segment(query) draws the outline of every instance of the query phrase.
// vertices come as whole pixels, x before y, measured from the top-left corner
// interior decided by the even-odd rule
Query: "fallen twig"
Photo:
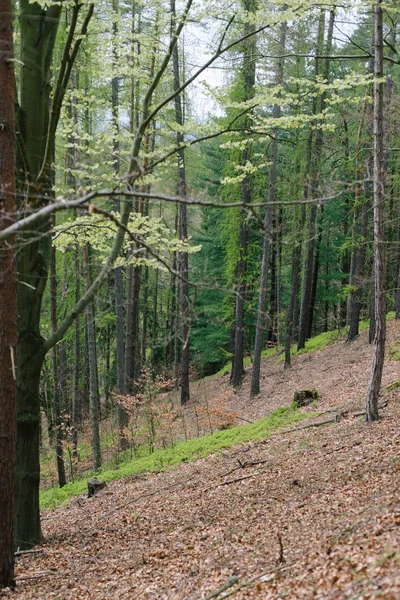
[[[21,576],[16,578],[16,581],[19,582],[27,580],[37,579],[45,577],[48,575],[54,575],[54,571],[47,570],[45,571],[39,572],[33,575],[29,576]]]
[[[296,564],[297,560],[288,565],[280,566],[274,569],[266,571],[246,581],[239,585],[233,590],[226,594],[221,596],[219,600],[224,600],[229,597],[232,596],[245,587],[251,584],[256,581],[266,582],[271,580],[275,577],[277,573],[282,571],[287,570]]]
[[[336,422],[341,418],[339,414],[338,414],[333,418],[318,422],[309,424],[299,427],[294,428],[287,430],[281,430],[283,431],[279,432],[284,434],[293,432],[297,431],[301,431],[309,428],[322,426],[328,424]]]
[[[267,463],[270,459],[263,460],[250,462],[250,461],[242,463],[239,458],[237,460],[239,464],[239,466],[233,468],[221,476],[221,477],[225,477],[240,469],[242,469]]]
[[[237,577],[234,577],[230,578],[226,584],[225,584],[220,588],[208,596],[207,596],[205,600],[210,600],[214,598],[215,598],[238,582],[238,578]]]
[[[42,553],[46,551],[42,548],[38,548],[40,549],[19,550],[19,549],[15,552],[15,556],[19,556],[29,554],[33,554]]]

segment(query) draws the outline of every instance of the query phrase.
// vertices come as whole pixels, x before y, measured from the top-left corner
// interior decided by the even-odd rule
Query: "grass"
[[[141,473],[162,471],[184,462],[206,457],[211,454],[241,443],[245,443],[266,438],[275,430],[317,415],[319,413],[303,413],[292,407],[283,407],[273,412],[266,418],[260,420],[253,424],[239,426],[182,442],[176,443],[173,447],[157,450],[151,454],[130,460],[119,465],[118,469],[100,471],[97,476],[107,482],[135,474]],[[51,488],[40,492],[40,508],[50,508],[67,501],[72,497],[84,493],[87,489],[87,480],[90,475],[86,475],[85,479],[70,483],[62,488]]]

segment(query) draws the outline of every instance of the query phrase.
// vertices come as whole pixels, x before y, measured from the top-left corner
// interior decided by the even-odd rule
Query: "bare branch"
[[[40,180],[46,170],[48,163],[53,152],[53,146],[55,142],[55,134],[61,111],[62,104],[75,60],[81,44],[87,32],[88,26],[93,14],[94,8],[93,4],[89,5],[88,11],[81,28],[78,38],[72,47],[79,13],[83,5],[76,3],[73,8],[72,18],[61,62],[52,102],[48,128],[48,132],[46,138],[46,146],[44,154],[43,161],[37,180]]]

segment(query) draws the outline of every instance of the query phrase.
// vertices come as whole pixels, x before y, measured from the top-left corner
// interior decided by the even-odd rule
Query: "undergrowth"
[[[282,407],[269,415],[253,424],[237,426],[200,437],[177,443],[172,447],[155,450],[153,453],[121,463],[117,469],[99,471],[96,475],[107,482],[140,473],[161,471],[187,461],[203,458],[211,454],[241,443],[259,440],[267,437],[274,430],[317,415],[319,413],[301,412],[292,407]],[[40,492],[40,508],[50,508],[65,502],[72,497],[84,493],[87,489],[87,476],[83,479],[70,483],[62,488],[51,488]]]
[[[325,332],[313,337],[306,341],[304,349],[297,351],[296,345],[291,347],[291,356],[293,357],[300,354],[312,353],[325,348],[332,343],[347,336],[348,327],[332,330]],[[264,350],[261,356],[264,358],[269,358],[278,357],[278,361],[283,361],[284,357],[283,352],[285,347],[281,346],[275,346],[275,347]],[[228,362],[217,374],[217,376],[223,376],[230,372],[231,368],[231,362]],[[359,327],[359,331],[362,332],[369,328],[369,319],[360,320]],[[386,320],[391,322],[395,317],[395,312],[389,312],[386,316]],[[250,357],[245,357],[244,362],[244,367],[252,365],[252,361]],[[394,360],[400,360],[400,349],[398,354]]]

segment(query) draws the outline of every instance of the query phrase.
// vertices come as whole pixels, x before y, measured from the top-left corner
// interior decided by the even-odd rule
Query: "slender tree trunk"
[[[14,497],[16,446],[16,409],[17,391],[16,376],[17,346],[17,276],[15,260],[15,238],[0,244],[0,422],[0,588],[15,585],[14,576]],[[6,228],[14,222],[16,214],[15,175],[15,139],[13,47],[12,28],[12,8],[10,0],[0,0],[0,13],[1,17],[0,30],[0,124],[0,205],[0,230]]]
[[[313,271],[312,287],[310,305],[310,316],[314,314],[316,300],[317,294],[317,290],[318,278],[320,266],[320,257],[322,240],[323,232],[323,215],[324,213],[323,206],[322,204],[320,211],[319,223],[318,228],[318,236],[317,236],[315,253]],[[312,327],[314,319],[310,318],[309,320],[307,336],[309,339],[312,335]]]
[[[189,315],[189,285],[188,281],[189,271],[189,259],[187,251],[179,253],[180,272],[182,277],[181,285],[182,295],[182,307],[181,311],[182,319],[182,341],[181,364],[181,405],[187,404],[190,398],[189,377],[189,336],[190,332]],[[183,145],[184,139],[181,129],[178,129],[176,136],[177,146],[182,148],[178,150],[178,192],[180,197],[186,199],[187,194],[185,164],[185,157]],[[188,236],[188,230],[187,207],[185,202],[180,203],[180,220],[179,235],[181,240],[187,240]],[[174,89],[176,92],[180,86],[178,43],[174,48],[172,59],[173,59]],[[184,123],[184,118],[181,95],[178,94],[175,98],[175,118],[177,125],[181,128]],[[173,27],[176,19],[175,4],[175,0],[171,0],[171,10]]]
[[[244,371],[244,309],[246,290],[248,230],[247,214],[246,210],[240,209],[239,238],[239,256],[236,271],[237,279],[236,283],[235,314],[235,335],[234,352],[232,364],[232,371],[230,381],[234,388],[239,388],[242,383],[242,378]],[[247,101],[254,97],[255,89],[256,57],[256,43],[253,35],[244,42],[242,73],[243,87],[243,101]],[[240,199],[242,203],[249,204],[251,200],[251,183],[250,178],[247,173],[241,183],[240,192]],[[242,166],[246,165],[251,159],[251,148],[248,143],[242,152]],[[243,0],[244,10],[254,14],[256,10],[256,0]],[[255,28],[254,22],[245,22],[244,34],[250,34]],[[248,116],[245,120],[244,127],[248,127],[250,123]]]
[[[75,321],[75,344],[74,351],[75,355],[74,372],[72,407],[72,435],[73,457],[74,461],[78,461],[78,451],[77,447],[78,443],[78,426],[81,421],[81,392],[80,387],[81,365],[81,319],[79,314]],[[75,253],[75,267],[76,271],[75,284],[75,305],[79,302],[81,294],[80,289],[80,269],[79,250],[76,246]]]
[[[317,204],[312,204],[310,212],[308,231],[308,240],[305,265],[301,309],[298,350],[303,349],[307,338],[312,327],[313,316],[312,295],[315,240],[315,234],[317,215]],[[319,193],[320,169],[321,157],[323,146],[323,131],[320,127],[315,134],[315,144],[312,152],[311,169],[311,192],[312,198],[317,198]],[[321,9],[318,32],[317,49],[318,55],[322,54],[325,24],[325,9]],[[335,15],[335,11],[331,10],[325,47],[326,56],[330,55],[332,44],[333,31]],[[325,94],[322,93],[319,103],[315,101],[313,110],[314,114],[324,111],[325,105]],[[322,74],[325,80],[329,78],[330,60],[326,57]],[[320,58],[315,58],[315,78],[317,79],[320,74]]]
[[[375,77],[374,88],[374,282],[375,316],[376,324],[374,342],[374,354],[371,371],[371,375],[366,400],[366,418],[368,423],[378,419],[378,403],[384,360],[386,333],[386,302],[384,285],[385,279],[384,232],[384,202],[385,180],[384,157],[384,125],[383,121],[384,85],[381,80],[383,76],[383,35],[382,0],[378,0],[374,9],[375,52],[374,57],[374,73]]]
[[[66,485],[65,467],[63,449],[63,433],[61,425],[61,396],[60,391],[58,346],[54,346],[52,350],[52,364],[53,394],[54,415],[55,427],[55,440],[56,458],[59,486],[60,488]],[[53,246],[50,274],[51,319],[52,328],[53,334],[57,329],[57,292],[56,269],[56,252]]]
[[[276,201],[277,165],[279,128],[276,126],[272,143],[271,158],[271,164],[269,175],[268,205],[266,210],[264,222],[264,234],[258,306],[254,354],[252,375],[250,396],[253,397],[260,393],[260,376],[261,356],[263,344],[263,336],[265,324],[265,317],[268,271],[268,267],[270,259],[270,249],[272,237],[273,213],[274,209],[272,203]],[[280,31],[280,37],[278,53],[283,56],[285,53],[286,42],[287,24],[285,21],[281,26]],[[276,72],[276,85],[281,85],[283,81],[284,58],[277,59]],[[281,107],[277,102],[273,109],[273,118],[279,119],[281,115]]]
[[[159,277],[159,273],[157,269],[155,275],[155,280],[153,296],[153,312],[152,335],[152,356],[151,360],[153,371],[156,366],[156,349],[158,344],[157,340],[158,322],[158,289],[159,285],[158,283]],[[167,361],[167,370],[169,373],[171,369],[170,366],[171,366],[169,361]],[[167,329],[167,335],[169,332],[168,327]],[[168,339],[166,348],[168,347]]]
[[[289,305],[287,315],[285,335],[285,359],[284,368],[286,369],[291,366],[291,353],[290,351],[291,345],[295,303],[298,295],[300,266],[301,258],[301,243],[300,241],[293,251],[292,272],[292,282]]]
[[[396,283],[395,306],[395,316],[396,320],[400,320],[400,221],[397,230],[397,251],[396,272],[397,270]],[[398,219],[400,219],[400,214],[398,211]]]
[[[99,423],[99,402],[98,385],[96,365],[96,342],[93,309],[93,302],[90,302],[86,308],[88,348],[89,372],[89,390],[90,400],[91,422],[92,443],[93,457],[93,467],[96,472],[102,465],[101,453]],[[87,245],[84,246],[84,273],[87,290],[90,286],[91,282],[90,277],[89,250]]]
[[[353,288],[350,297],[350,303],[348,320],[349,330],[347,338],[349,342],[359,334],[359,323],[362,304],[362,295],[364,287],[364,277],[366,258],[366,241],[368,238],[368,227],[370,207],[370,200],[369,183],[367,182],[365,186],[365,196],[363,202],[361,215],[360,244],[358,248],[353,247],[354,261],[353,273],[351,279]]]
[[[117,267],[114,271],[115,306],[116,322],[116,359],[117,381],[117,393],[123,395],[127,390],[125,383],[125,368],[124,311],[123,282],[123,271],[122,267]],[[114,159],[113,163],[115,175],[118,178],[120,174],[120,148],[119,135],[120,131],[119,122],[119,80],[118,76],[114,76],[111,83],[112,114],[113,120],[113,141]],[[117,409],[117,416],[121,450],[125,449],[128,445],[125,432],[129,420],[129,416],[126,410],[120,402]],[[113,13],[114,13],[112,46],[113,58],[113,64],[116,71],[118,67],[118,53],[117,49],[119,4],[118,0],[113,0]],[[116,202],[116,209],[120,211],[120,203],[118,199]]]

